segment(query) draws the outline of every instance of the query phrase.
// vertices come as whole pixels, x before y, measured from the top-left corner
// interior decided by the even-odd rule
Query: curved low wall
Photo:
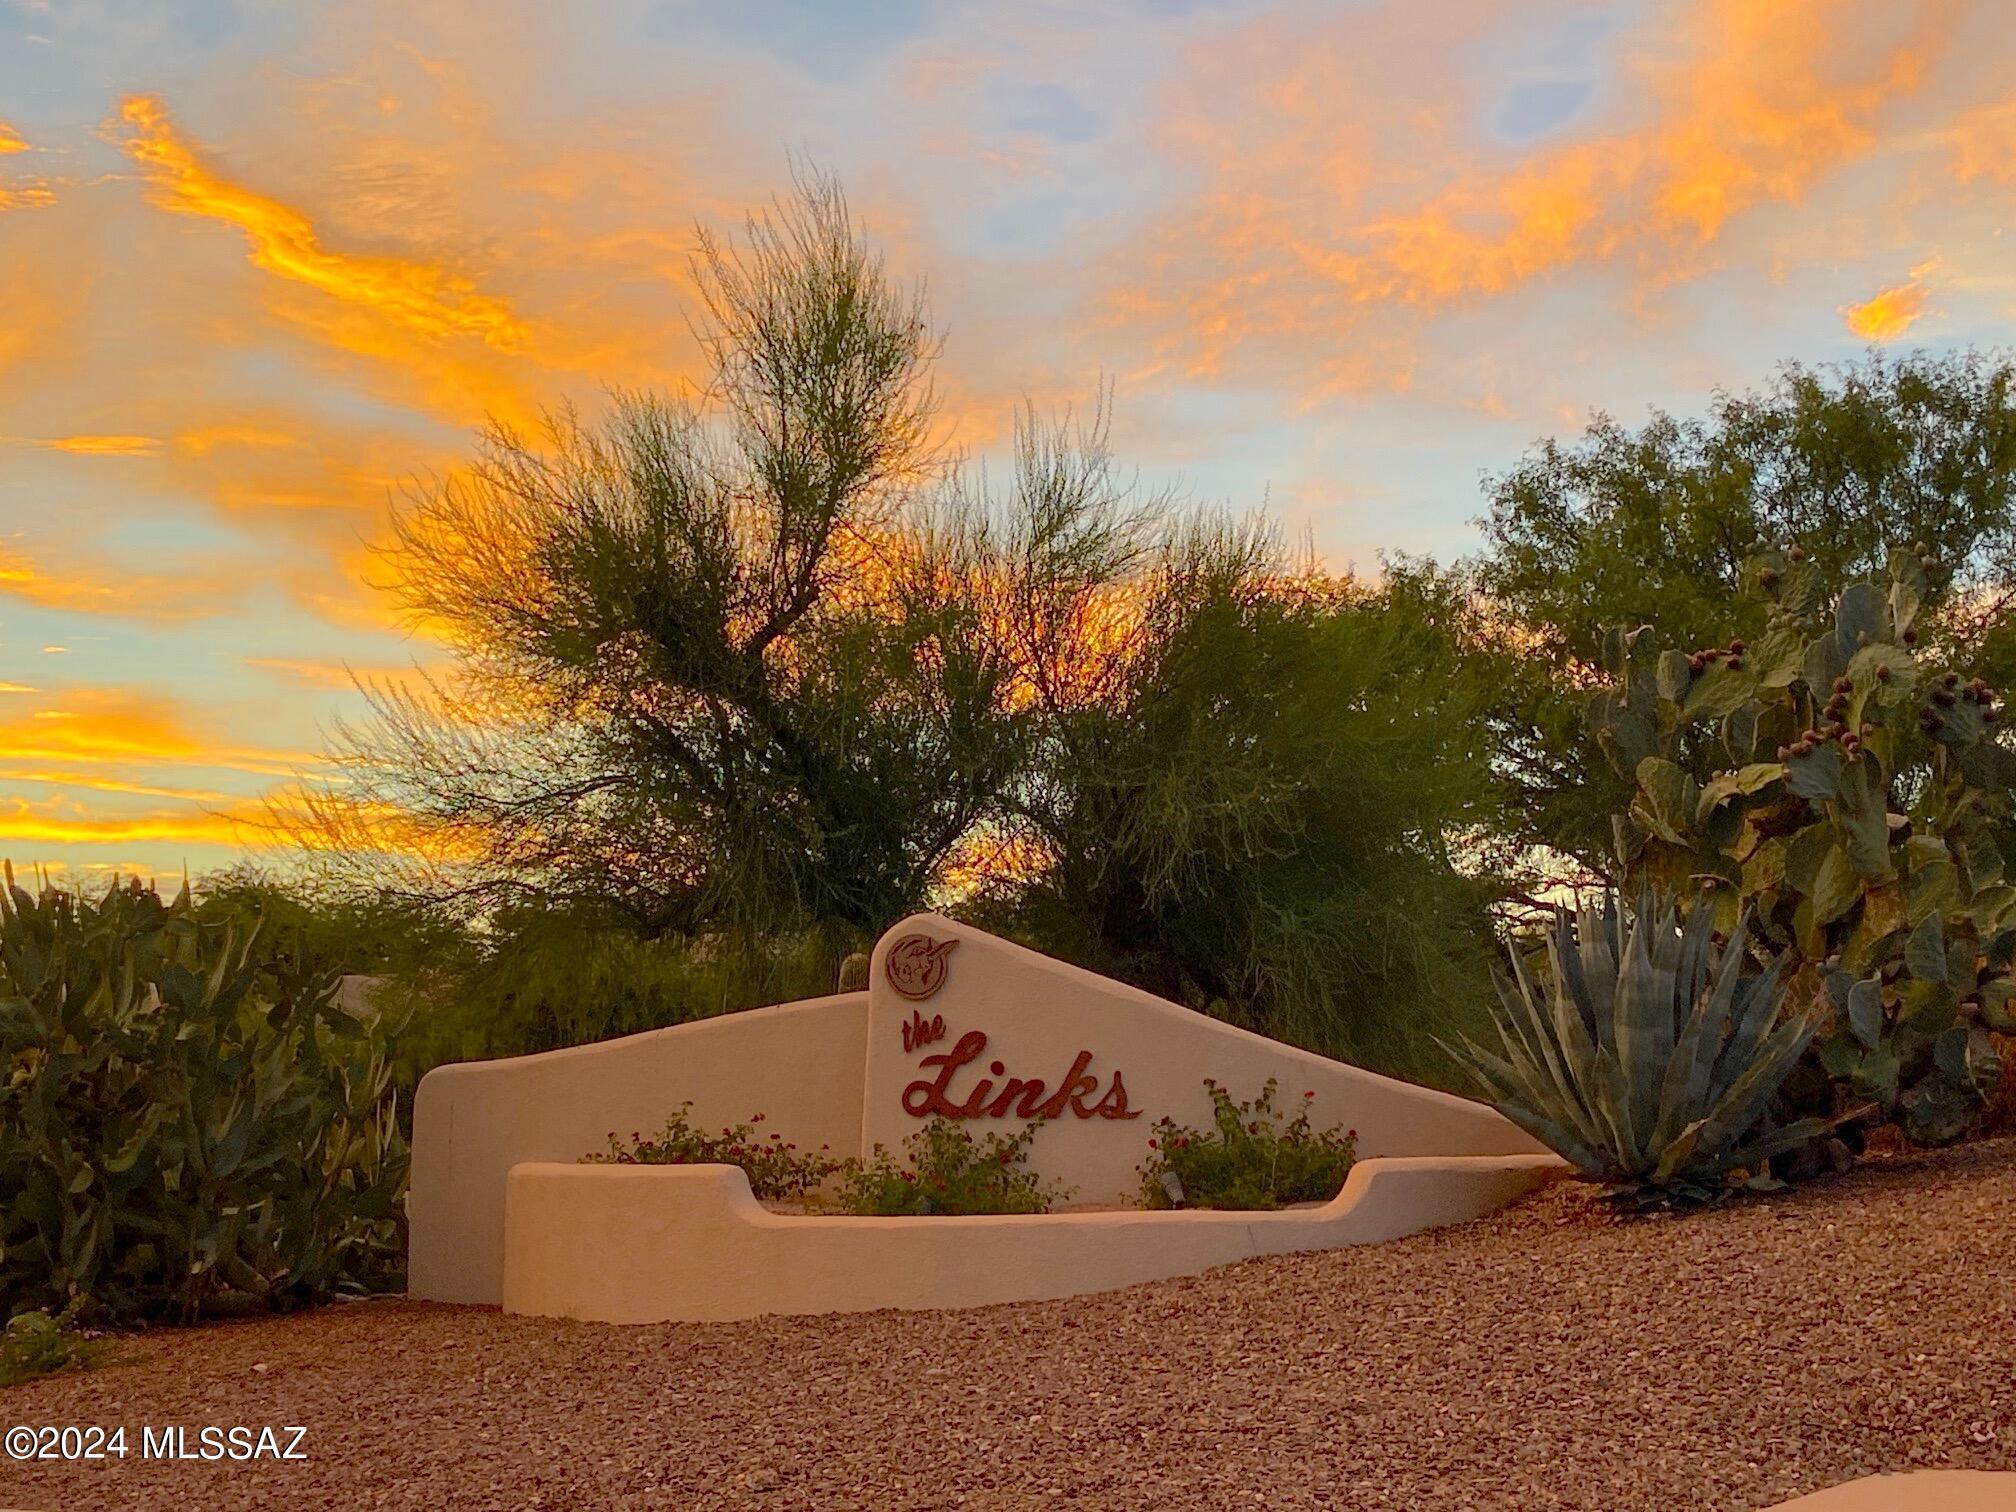
[[[1565,1170],[1553,1156],[1372,1158],[1355,1164],[1340,1195],[1322,1207],[1275,1212],[1086,1212],[1045,1215],[906,1218],[779,1215],[758,1204],[741,1169],[724,1166],[597,1166],[527,1162],[509,1173],[504,1236],[503,1303],[505,1311],[613,1323],[732,1320],[762,1315],[959,1307],[1077,1295],[1184,1274],[1263,1255],[1382,1241],[1488,1214]]]
[[[424,1076],[416,1095],[409,1211],[409,1292],[431,1300],[495,1304],[501,1295],[506,1176],[514,1165],[528,1161],[573,1161],[606,1147],[608,1133],[656,1132],[686,1099],[699,1126],[714,1127],[765,1113],[765,1126],[810,1151],[826,1143],[839,1157],[860,1153],[862,1080],[868,1019],[868,993],[858,992],[756,1009],[560,1051],[438,1068]]]
[[[1157,1118],[1203,1127],[1213,1118],[1207,1076],[1246,1099],[1276,1078],[1284,1105],[1307,1111],[1316,1127],[1355,1127],[1361,1158],[1543,1155],[1533,1139],[1486,1105],[1373,1073],[1253,1034],[934,914],[908,917],[882,937],[872,958],[869,990],[762,1008],[548,1054],[438,1068],[421,1081],[414,1116],[409,1289],[419,1298],[491,1304],[502,1299],[506,1175],[522,1162],[571,1162],[604,1147],[609,1132],[656,1131],[685,1099],[704,1128],[766,1115],[766,1128],[809,1151],[824,1145],[839,1157],[901,1147],[931,1113],[972,1122],[975,1134],[1044,1119],[1029,1166],[1083,1203],[1131,1203]]]

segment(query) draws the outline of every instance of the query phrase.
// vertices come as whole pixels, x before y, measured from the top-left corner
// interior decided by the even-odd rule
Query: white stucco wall
[[[416,1297],[495,1304],[504,1294],[505,1180],[520,1163],[567,1163],[605,1147],[608,1133],[653,1132],[686,1099],[703,1126],[718,1127],[765,1113],[766,1125],[809,1151],[824,1143],[842,1157],[882,1145],[896,1151],[924,1122],[904,1107],[905,1091],[935,1075],[927,1060],[956,1049],[964,1035],[985,1035],[985,1048],[946,1083],[946,1098],[975,1106],[974,1130],[1020,1128],[1020,1094],[996,1117],[986,1115],[1010,1078],[1044,1082],[1043,1098],[1060,1089],[1080,1051],[1089,1053],[1074,1105],[1065,1101],[1034,1139],[1029,1164],[1083,1203],[1133,1202],[1154,1122],[1164,1113],[1202,1127],[1211,1113],[1203,1078],[1214,1077],[1244,1100],[1273,1075],[1289,1109],[1311,1091],[1314,1120],[1358,1129],[1360,1157],[1531,1155],[1541,1148],[1489,1108],[1276,1043],[941,917],[919,914],[887,932],[871,961],[870,990],[750,1011],[550,1054],[441,1068],[424,1078],[416,1099],[409,1286]],[[913,957],[936,962],[930,969],[897,973],[918,997],[898,993],[886,967],[906,939]],[[914,1021],[942,1024],[942,1037],[906,1048],[903,1030]],[[1123,1089],[1130,1118],[1078,1116],[1103,1104],[1115,1112]]]
[[[506,1311],[614,1323],[730,1320],[762,1315],[959,1307],[1069,1296],[1185,1274],[1256,1256],[1387,1240],[1486,1214],[1561,1173],[1562,1163],[1550,1156],[1381,1159],[1357,1164],[1339,1196],[1320,1207],[1271,1213],[1131,1211],[1017,1216],[874,1218],[772,1214],[753,1199],[744,1173],[735,1167],[520,1165],[510,1176],[503,1304]]]
[[[1030,1149],[1032,1167],[1071,1186],[1074,1202],[1097,1203],[1134,1201],[1153,1123],[1165,1114],[1194,1127],[1209,1127],[1212,1109],[1204,1078],[1214,1078],[1242,1102],[1257,1095],[1269,1076],[1280,1082],[1276,1104],[1293,1112],[1309,1091],[1313,1122],[1359,1130],[1359,1157],[1528,1154],[1543,1151],[1538,1143],[1483,1104],[1379,1075],[1259,1036],[943,917],[924,913],[905,920],[881,937],[871,962],[866,1091],[862,1144],[896,1149],[923,1121],[904,1109],[904,1089],[939,1072],[923,1059],[954,1049],[966,1031],[985,1032],[985,1053],[959,1070],[946,1090],[953,1102],[968,1102],[984,1077],[997,1098],[1009,1077],[1044,1081],[1046,1095],[1054,1093],[1082,1049],[1094,1053],[1083,1074],[1098,1083],[1079,1105],[1097,1106],[1119,1073],[1133,1118],[1081,1117],[1071,1108],[1041,1128]],[[896,943],[916,935],[959,942],[944,958],[943,984],[925,1000],[906,999],[893,988],[884,964]],[[913,1017],[944,1020],[944,1038],[906,1052],[901,1028]],[[1012,1107],[1007,1116],[973,1119],[969,1128],[1011,1130],[1023,1124]]]
[[[808,1150],[825,1143],[843,1157],[859,1150],[868,994],[851,993],[758,1009],[551,1053],[438,1068],[423,1078],[415,1098],[408,1290],[417,1298],[494,1304],[501,1299],[505,1182],[511,1166],[528,1161],[571,1162],[606,1147],[608,1133],[656,1132],[685,1099],[702,1127],[719,1127],[765,1113],[764,1132],[774,1130]]]

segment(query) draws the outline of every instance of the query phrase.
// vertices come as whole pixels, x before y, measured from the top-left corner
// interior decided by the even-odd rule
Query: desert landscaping
[[[1869,1161],[1849,1176],[1683,1218],[1621,1219],[1564,1183],[1491,1218],[1379,1246],[1270,1258],[1096,1296],[959,1311],[626,1327],[571,1323],[391,1299],[337,1305],[310,1314],[139,1335],[118,1365],[9,1392],[11,1419],[56,1422],[284,1422],[308,1427],[308,1463],[0,1465],[0,1505],[153,1509],[168,1504],[476,1508],[655,1507],[1016,1508],[1065,1502],[1110,1508],[1516,1508],[1539,1512],[1752,1512],[1856,1477],[1924,1468],[2007,1469],[2016,1453],[2016,1297],[1998,1283],[2016,1208],[2016,1140],[1938,1154]]]
[[[1422,1512],[2016,1512],[2016,295],[2005,232],[2016,204],[2016,37],[2007,0],[1350,0],[628,0],[397,5],[0,0],[0,1512],[124,1509],[1403,1509]]]

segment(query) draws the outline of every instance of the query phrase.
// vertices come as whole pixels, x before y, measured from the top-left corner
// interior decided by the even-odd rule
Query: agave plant
[[[1549,980],[1538,986],[1517,951],[1510,952],[1513,978],[1495,977],[1503,1010],[1496,1017],[1504,1054],[1496,1056],[1465,1039],[1458,1055],[1504,1115],[1563,1156],[1586,1178],[1608,1184],[1612,1195],[1656,1201],[1702,1201],[1726,1189],[1732,1172],[1750,1168],[1764,1184],[1769,1157],[1816,1139],[1845,1119],[1811,1117],[1777,1128],[1763,1128],[1770,1102],[1822,1023],[1805,1011],[1779,1021],[1785,995],[1778,963],[1745,976],[1744,920],[1725,947],[1715,943],[1713,907],[1699,904],[1684,917],[1647,894],[1626,919],[1612,896],[1574,916],[1561,910],[1548,943]]]

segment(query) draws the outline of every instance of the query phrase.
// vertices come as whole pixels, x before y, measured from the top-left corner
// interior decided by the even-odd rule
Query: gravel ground
[[[897,1313],[628,1328],[513,1318],[485,1309],[386,1301],[142,1337],[119,1367],[31,1383],[0,1395],[0,1424],[301,1424],[308,1462],[224,1465],[139,1459],[28,1467],[0,1461],[0,1506],[36,1508],[984,1508],[1267,1508],[1756,1509],[1860,1475],[1923,1466],[2016,1470],[2016,1139],[1873,1164],[1829,1183],[1678,1219],[1614,1220],[1565,1184],[1489,1220],[1380,1247],[1271,1259],[1097,1297],[934,1314]]]

